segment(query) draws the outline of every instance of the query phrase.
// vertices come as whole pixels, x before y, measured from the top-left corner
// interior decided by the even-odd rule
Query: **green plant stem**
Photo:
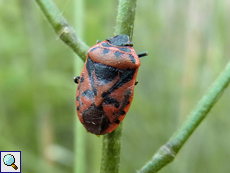
[[[219,76],[214,82],[210,88],[200,101],[198,103],[194,110],[192,111],[185,122],[166,144],[161,147],[152,158],[138,173],[155,173],[169,163],[173,161],[176,155],[184,144],[208,113],[220,97],[221,95],[228,85],[230,81],[230,60],[227,65],[220,75]]]
[[[86,158],[86,137],[85,135],[86,131],[82,124],[80,122],[76,113],[76,106],[74,109],[74,120],[75,122],[74,129],[75,127],[74,134],[75,141],[74,146],[75,157],[74,166],[74,173],[82,173],[86,172],[86,163],[87,165]],[[74,3],[74,16],[75,22],[74,27],[75,27],[77,31],[79,36],[82,38],[84,37],[84,0],[76,0],[72,3]],[[80,58],[74,58],[74,74],[75,76],[80,74],[83,66],[84,64],[81,60]],[[77,57],[77,55],[76,55],[73,57]],[[73,92],[76,93],[76,90]]]
[[[72,48],[75,53],[77,53],[82,60],[85,61],[87,52],[89,48],[86,44],[77,37],[74,30],[73,29],[67,22],[65,18],[61,15],[61,13],[52,1],[53,0],[36,0],[37,4],[38,4],[48,20],[51,25],[62,41],[63,41],[71,48]]]
[[[121,138],[122,124],[120,124],[117,129],[112,132],[109,134],[104,135],[103,140],[102,158],[101,165],[101,173],[118,173],[119,171],[120,158]]]
[[[68,24],[66,20],[61,14],[61,13],[56,6],[52,1],[53,0],[36,0],[37,3],[45,15],[51,25],[62,41],[63,41],[84,61],[85,61],[87,52],[89,48],[89,47],[76,36],[75,32],[72,27]],[[85,154],[84,150],[85,146],[85,141],[84,134],[85,130],[80,123],[75,113],[75,128],[76,126],[75,135],[75,152],[76,156],[75,160],[74,169],[75,172],[85,172]],[[78,17],[78,22],[76,22],[77,27],[79,32],[79,35],[82,36],[83,34],[83,30],[82,26],[83,20],[83,0],[78,0],[79,6],[75,5],[75,9],[77,10],[76,14]],[[82,68],[82,63],[78,61],[80,60],[78,59],[74,62],[75,68],[75,74],[80,74],[80,72]]]
[[[119,172],[120,160],[121,137],[122,127],[122,123],[121,123],[118,128],[111,133],[109,134],[104,135],[103,140],[102,152],[101,169],[101,173],[117,173]],[[135,12],[136,6],[136,0],[119,0],[119,4],[117,18],[115,33],[115,35],[120,34],[122,34],[129,35],[131,40],[132,36],[134,23]]]
[[[134,25],[135,14],[136,8],[136,0],[119,0],[118,12],[117,17],[116,24],[115,35],[119,34],[123,34],[128,35],[130,36],[130,40],[132,40],[133,31]]]

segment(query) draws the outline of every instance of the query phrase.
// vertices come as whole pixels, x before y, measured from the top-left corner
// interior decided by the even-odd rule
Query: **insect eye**
[[[109,66],[98,63],[97,65],[96,63],[95,69],[95,73],[97,78],[100,82],[101,84],[105,84],[110,82],[115,79],[118,75],[118,70],[116,68]]]

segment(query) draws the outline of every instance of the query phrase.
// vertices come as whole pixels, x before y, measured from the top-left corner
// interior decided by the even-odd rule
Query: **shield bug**
[[[75,77],[74,80],[78,85],[76,95],[76,101],[77,113],[80,121],[89,132],[98,135],[109,133],[116,129],[123,119],[128,111],[133,98],[134,88],[136,80],[138,69],[141,64],[139,58],[147,55],[146,51],[137,55],[133,47],[133,43],[129,40],[129,36],[121,34],[107,39],[105,41],[99,42],[88,50],[86,60],[82,71],[80,77]]]

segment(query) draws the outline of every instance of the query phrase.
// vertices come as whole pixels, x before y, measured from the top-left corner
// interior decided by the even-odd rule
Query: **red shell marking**
[[[138,69],[141,64],[138,56],[134,50],[128,36],[126,35],[118,35],[114,37],[109,38],[102,42],[100,42],[89,49],[83,69],[79,78],[77,78],[78,85],[76,95],[76,101],[77,113],[80,121],[89,132],[98,135],[109,133],[116,129],[124,118],[130,106],[133,97],[133,93]]]

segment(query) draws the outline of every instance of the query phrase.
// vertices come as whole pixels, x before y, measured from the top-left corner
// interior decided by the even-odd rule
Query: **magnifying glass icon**
[[[9,154],[8,154],[4,156],[3,160],[4,164],[8,166],[12,166],[16,171],[18,168],[15,164],[15,159],[13,155]]]

